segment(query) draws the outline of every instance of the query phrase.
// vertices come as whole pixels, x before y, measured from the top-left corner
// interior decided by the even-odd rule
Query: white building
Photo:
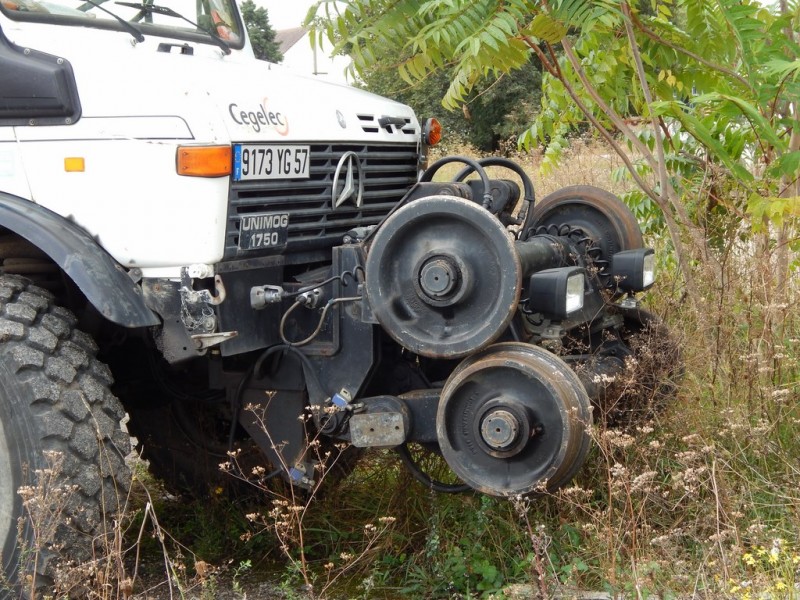
[[[338,83],[349,84],[350,80],[345,72],[351,61],[347,56],[330,56],[329,49],[325,46],[312,47],[309,30],[302,27],[281,30],[276,32],[276,40],[284,57],[281,65],[304,74],[316,76]]]

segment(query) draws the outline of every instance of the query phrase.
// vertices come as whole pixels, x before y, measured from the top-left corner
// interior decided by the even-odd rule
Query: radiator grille
[[[415,128],[412,124],[410,118],[401,118],[390,123],[381,123],[381,119],[369,114],[361,114],[357,115],[363,131],[367,133],[378,133],[383,129],[386,133],[393,134],[408,134],[413,135],[417,133]]]
[[[335,144],[310,144],[310,179],[252,181],[232,182],[227,222],[225,259],[252,257],[278,253],[301,252],[340,244],[345,233],[354,227],[376,225],[403,196],[416,180],[418,164],[417,145]],[[246,251],[238,248],[240,223],[243,215],[260,213],[289,213],[288,243],[285,248]],[[355,152],[358,156],[364,181],[363,203],[360,208],[349,203],[332,210],[332,189],[334,174],[340,159],[346,152]]]

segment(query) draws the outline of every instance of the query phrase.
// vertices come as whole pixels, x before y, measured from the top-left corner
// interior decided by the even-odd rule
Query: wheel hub
[[[530,417],[526,410],[511,398],[501,398],[496,400],[488,402],[476,422],[476,437],[482,444],[483,450],[492,456],[503,458],[512,457],[523,450],[531,437],[531,426]]]
[[[432,358],[460,358],[487,346],[505,331],[518,306],[521,287],[521,269],[519,257],[508,233],[496,217],[479,205],[462,198],[439,195],[419,199],[400,208],[388,218],[375,233],[369,246],[365,268],[364,289],[374,316],[388,335],[405,348],[417,354]]]
[[[481,427],[481,432],[483,439],[488,445],[497,450],[504,450],[511,446],[518,436],[519,427],[519,423],[515,417],[509,412],[502,410],[493,411],[493,412],[483,420]]]
[[[418,282],[422,295],[422,300],[442,301],[454,295],[460,286],[461,282],[460,270],[454,260],[447,256],[434,256],[424,261],[419,271]]]

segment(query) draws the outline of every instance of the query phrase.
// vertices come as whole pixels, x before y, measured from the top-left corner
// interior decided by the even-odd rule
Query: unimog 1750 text
[[[592,419],[645,410],[674,389],[668,380],[675,362],[645,369],[644,337],[667,338],[667,333],[634,297],[654,282],[654,252],[644,246],[637,220],[616,196],[593,187],[571,186],[538,201],[526,172],[507,159],[444,158],[429,166],[425,155],[440,133],[434,120],[420,122],[409,107],[361,91],[290,74],[279,67],[255,60],[234,0],[164,0],[165,4],[114,0],[0,0],[0,539],[5,593],[34,578],[47,582],[57,553],[85,561],[104,537],[103,519],[117,512],[131,483],[125,459],[134,433],[153,470],[172,486],[200,493],[221,483],[219,465],[233,452],[239,462],[259,455],[275,475],[300,488],[314,488],[329,467],[345,473],[363,448],[396,448],[414,476],[438,492],[471,489],[501,497],[554,489],[570,481],[587,457]],[[63,522],[37,552],[20,489],[33,484],[52,463],[67,490]]]

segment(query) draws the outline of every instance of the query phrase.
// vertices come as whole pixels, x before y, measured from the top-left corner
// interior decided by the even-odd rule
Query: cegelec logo
[[[239,125],[248,126],[258,133],[264,128],[270,128],[280,135],[285,136],[289,133],[289,125],[287,117],[281,112],[273,111],[268,109],[268,98],[264,98],[261,104],[258,105],[256,109],[244,109],[234,102],[229,105],[229,113],[234,121]]]

